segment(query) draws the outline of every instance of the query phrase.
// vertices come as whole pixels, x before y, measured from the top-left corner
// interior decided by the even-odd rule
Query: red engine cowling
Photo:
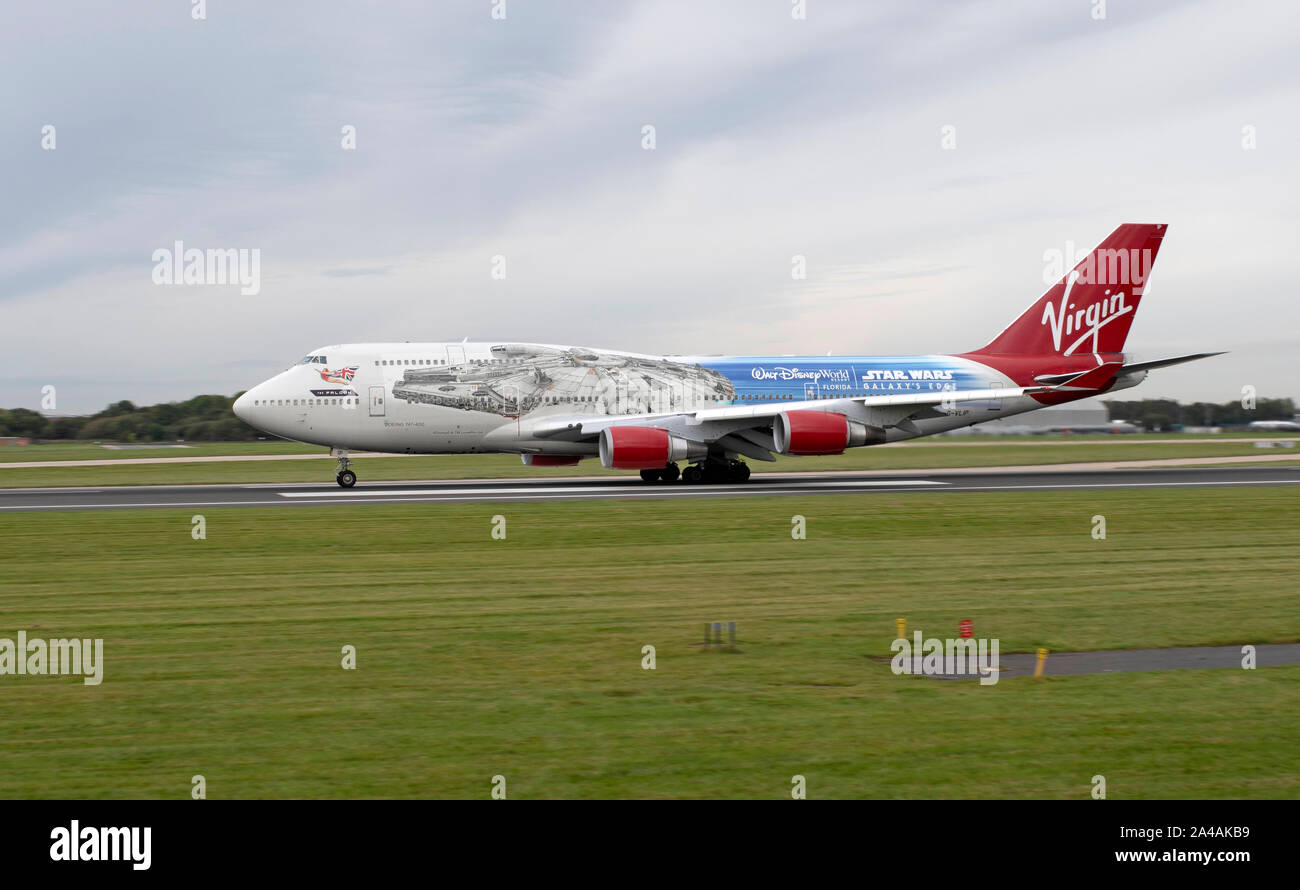
[[[703,459],[707,454],[707,446],[671,435],[668,431],[660,428],[632,426],[614,426],[601,431],[599,443],[599,453],[602,465],[607,468],[628,469],[663,469],[670,461]]]
[[[548,454],[520,454],[523,465],[540,467],[551,466],[573,466],[579,464],[580,456]]]
[[[793,455],[829,455],[842,453],[845,448],[884,442],[885,436],[883,430],[850,420],[844,414],[812,410],[792,410],[779,413],[774,420],[773,427],[775,445],[778,453]]]

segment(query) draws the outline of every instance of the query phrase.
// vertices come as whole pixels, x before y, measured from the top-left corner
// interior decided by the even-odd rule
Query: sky
[[[1300,319],[1290,275],[1299,245],[1300,19],[1286,2],[1069,2],[882,3],[776,0],[688,2],[258,2],[171,0],[164,2],[6,4],[0,14],[0,199],[0,406],[38,408],[52,385],[57,413],[92,413],[121,398],[144,404],[247,389],[322,345],[373,341],[486,340],[567,344],[659,354],[888,354],[961,352],[982,346],[1046,290],[1050,254],[1089,249],[1123,221],[1169,225],[1126,348],[1141,359],[1227,349],[1231,354],[1157,372],[1121,397],[1231,402],[1249,385],[1262,397],[1300,397],[1294,362]],[[156,250],[257,250],[260,289],[242,294],[239,284],[157,284]]]

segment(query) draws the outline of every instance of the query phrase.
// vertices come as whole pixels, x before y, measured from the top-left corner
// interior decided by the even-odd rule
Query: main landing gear
[[[337,484],[341,487],[346,488],[350,488],[355,485],[357,478],[354,472],[349,469],[352,463],[348,458],[346,451],[336,451],[335,455],[338,461],[338,472],[336,476]]]
[[[681,471],[676,462],[669,462],[664,469],[644,469],[639,472],[642,480],[647,483],[662,482],[672,483],[677,481],[681,475]]]
[[[639,471],[642,479],[648,483],[661,482],[675,482],[680,478],[686,484],[723,484],[748,482],[750,475],[750,469],[743,461],[735,460],[710,459],[703,462],[689,465],[682,471],[675,462],[669,464],[663,470],[653,469]]]

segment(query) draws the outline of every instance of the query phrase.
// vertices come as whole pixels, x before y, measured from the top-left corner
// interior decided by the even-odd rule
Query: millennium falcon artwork
[[[639,414],[677,411],[729,402],[736,397],[733,383],[720,373],[693,364],[578,348],[501,345],[491,347],[492,360],[444,366],[408,368],[391,390],[395,399],[513,417],[535,413]]]

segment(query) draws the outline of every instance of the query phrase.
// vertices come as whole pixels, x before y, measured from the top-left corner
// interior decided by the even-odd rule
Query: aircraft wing
[[[1015,387],[975,390],[954,390],[936,391],[923,394],[907,394],[769,403],[758,405],[708,409],[699,410],[690,415],[699,423],[747,418],[769,420],[783,411],[798,410],[840,411],[851,405],[863,408],[897,409],[902,408],[918,409],[930,406],[967,401],[1002,399],[1049,391],[1054,387],[1044,385],[1032,387]]]
[[[770,434],[766,433],[776,415],[786,411],[809,410],[844,413],[849,419],[881,429],[896,427],[910,432],[908,418],[930,407],[970,401],[1005,399],[1051,391],[1054,387],[1044,385],[973,390],[946,390],[924,393],[776,402],[658,414],[553,417],[540,420],[531,427],[531,435],[536,438],[578,442],[594,441],[605,428],[622,425],[662,427],[692,440],[711,443],[726,439],[724,445],[732,450],[760,460],[774,460],[769,453],[773,448]]]

